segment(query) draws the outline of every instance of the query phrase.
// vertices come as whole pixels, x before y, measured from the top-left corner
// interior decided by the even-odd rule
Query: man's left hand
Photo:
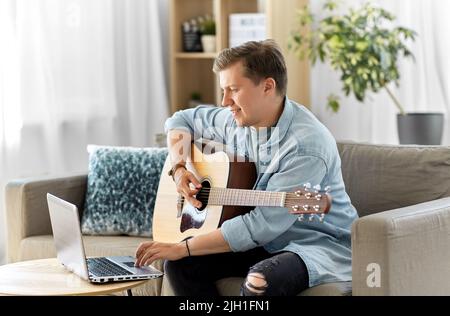
[[[151,265],[156,259],[178,260],[188,255],[187,250],[183,243],[164,243],[152,241],[144,242],[140,244],[136,251],[136,259],[135,266],[138,267],[146,265]]]

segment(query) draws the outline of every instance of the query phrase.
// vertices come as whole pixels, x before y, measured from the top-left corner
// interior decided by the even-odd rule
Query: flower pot
[[[201,40],[203,48],[203,51],[208,53],[215,52],[216,52],[216,36],[214,35],[202,35]]]
[[[441,145],[444,125],[444,113],[408,113],[404,115],[397,113],[397,120],[398,132],[400,144],[434,145]]]

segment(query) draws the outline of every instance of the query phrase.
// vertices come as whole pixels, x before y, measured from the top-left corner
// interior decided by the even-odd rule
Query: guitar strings
[[[327,204],[321,206],[322,202],[321,201],[305,200],[307,201],[316,202],[314,203],[310,203],[313,204],[309,206],[315,207],[313,206],[318,206],[318,210],[316,211],[310,211],[302,209],[302,205],[299,205],[299,203],[294,201],[292,202],[285,202],[284,206],[282,207],[287,208],[292,208],[297,207],[300,209],[295,213],[302,214],[321,214],[325,212],[321,210],[327,208]],[[275,207],[279,207],[278,203],[275,205],[251,205],[254,206],[258,206]],[[202,199],[207,200],[205,199],[210,197],[209,196],[198,196],[196,197]],[[182,197],[182,201],[185,202],[186,198]],[[243,205],[240,206],[250,206],[245,204]],[[238,206],[240,205],[235,205]]]
[[[284,193],[282,192],[275,192],[257,191],[253,190],[237,189],[233,189],[236,190],[242,191],[245,193],[253,192],[254,193],[264,195],[268,195],[272,194],[273,195],[268,198],[279,198],[276,196],[272,196],[275,195]],[[203,189],[195,196],[206,197],[207,197],[211,195],[211,189],[207,188],[209,189]],[[309,198],[305,197],[296,197],[297,199],[304,200],[314,199],[318,196],[315,194],[320,194],[320,192],[318,193],[313,193]],[[220,192],[216,192],[217,194],[222,195],[224,193]],[[286,193],[289,194],[295,194],[292,192],[290,193]],[[224,194],[229,194],[231,193],[229,192],[228,192]],[[227,190],[231,190],[229,189],[224,189]]]
[[[223,188],[205,188],[200,190],[200,193],[205,192],[209,192],[212,190],[228,190],[226,191],[234,190],[248,192],[252,192],[266,194],[273,194],[273,193],[277,194],[281,194],[284,192],[271,192],[256,190],[247,189],[243,189]],[[314,194],[324,194],[327,192],[325,191],[306,191],[309,193],[313,194],[312,197],[314,197]],[[295,191],[291,192],[287,193],[289,194],[293,194]]]
[[[325,213],[320,209],[322,209],[321,204],[323,204],[322,198],[319,200],[315,199],[315,195],[313,195],[309,198],[303,197],[297,197],[293,198],[298,201],[290,201],[291,198],[287,197],[287,198],[284,204],[284,208],[292,208],[296,207],[300,209],[295,213],[302,214],[320,214]],[[218,188],[202,188],[199,193],[195,196],[197,199],[202,200],[207,202],[211,196],[211,192],[213,189],[218,190],[236,190],[248,192],[256,192],[260,193],[264,195],[276,193],[274,194],[282,194],[282,192],[274,192],[258,191],[247,189],[240,189]],[[302,207],[305,201],[312,203],[311,207],[318,206],[318,210],[310,211],[306,210],[302,210]],[[326,191],[318,191],[316,192],[309,192],[313,194],[318,194]],[[322,208],[328,209],[326,201]],[[184,196],[181,197],[183,202],[186,200]],[[278,206],[278,204],[275,204],[274,207]],[[299,206],[299,201],[302,201]],[[273,196],[269,198],[276,198]],[[295,193],[291,192],[290,195]],[[222,193],[220,191],[219,195]]]
[[[298,201],[311,201],[312,203],[321,204],[322,198],[319,200],[315,199],[313,195],[312,197],[309,198],[309,199],[305,197],[295,197],[294,199]],[[195,195],[196,198],[205,200],[210,198],[211,196],[208,192],[204,192],[202,190],[199,194]],[[299,204],[298,203],[298,202],[293,201],[295,202],[291,202],[292,203],[289,207],[293,207]],[[269,199],[272,198],[279,198],[277,197],[271,196],[273,197],[269,197]],[[288,205],[289,202],[285,202],[285,205]],[[182,199],[185,200],[184,196],[183,195]],[[278,193],[282,193],[280,192],[275,192]],[[248,191],[253,191],[251,190],[250,190]]]

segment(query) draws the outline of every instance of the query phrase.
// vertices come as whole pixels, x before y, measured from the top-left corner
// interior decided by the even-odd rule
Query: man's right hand
[[[193,173],[189,171],[184,168],[178,168],[174,174],[174,178],[177,188],[177,192],[183,196],[190,204],[199,209],[203,204],[193,196],[198,193],[202,186]]]

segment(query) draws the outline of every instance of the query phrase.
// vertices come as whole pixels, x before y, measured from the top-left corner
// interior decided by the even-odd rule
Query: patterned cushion
[[[84,212],[82,216],[82,233],[89,235],[126,235],[152,237],[152,223],[153,211],[161,172],[168,153],[167,148],[139,148],[102,146],[88,145],[89,165],[88,180]]]

